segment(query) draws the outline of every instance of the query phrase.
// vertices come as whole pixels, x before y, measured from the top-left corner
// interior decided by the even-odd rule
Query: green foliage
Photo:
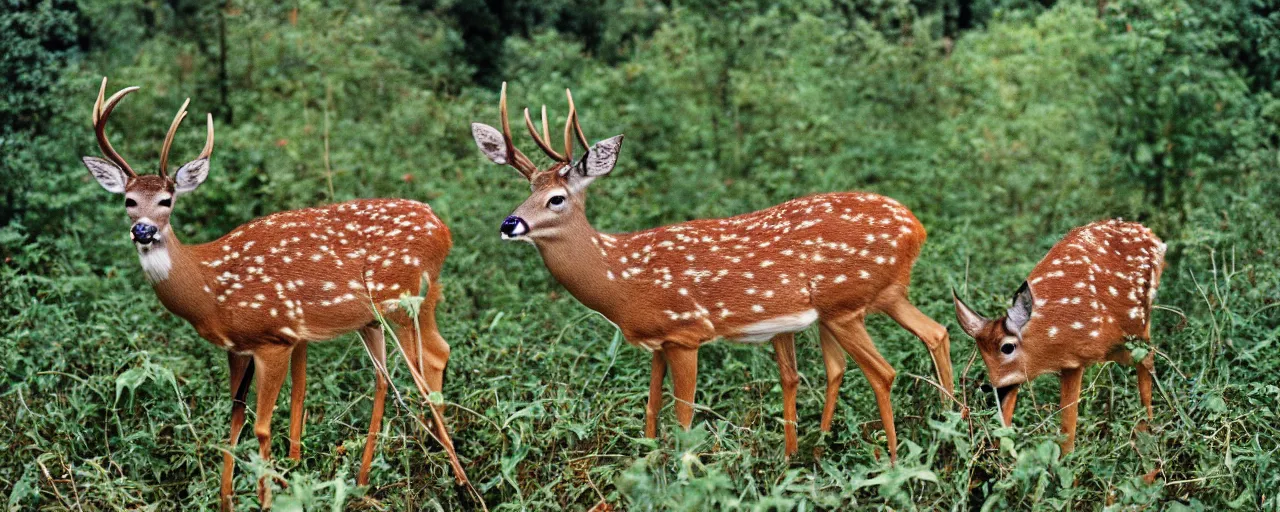
[[[1099,16],[1096,2],[817,0],[778,2],[294,2],[122,2],[15,2],[0,17],[5,82],[0,105],[0,179],[7,195],[0,212],[0,419],[0,483],[10,510],[212,508],[230,411],[224,353],[160,307],[134,259],[120,202],[90,180],[78,157],[97,153],[86,116],[103,74],[117,87],[142,85],[114,114],[109,132],[117,149],[139,170],[152,170],[173,110],[189,95],[193,120],[213,112],[218,135],[210,180],[178,201],[173,224],[185,241],[207,241],[263,213],[359,197],[404,197],[430,202],[454,233],[455,248],[446,265],[440,324],[453,352],[443,393],[459,453],[480,494],[492,510],[585,509],[602,500],[633,510],[985,509],[1275,509],[1280,482],[1276,469],[1280,319],[1280,205],[1277,10],[1268,2],[1113,0]],[[818,432],[823,386],[815,333],[799,336],[801,454],[783,461],[780,388],[770,351],[717,342],[702,349],[697,417],[686,434],[664,410],[660,439],[642,438],[648,357],[554,283],[534,251],[497,240],[496,225],[528,193],[518,176],[479,157],[467,127],[471,121],[497,122],[497,83],[506,80],[513,112],[543,104],[563,116],[563,89],[571,86],[589,138],[628,135],[618,170],[591,187],[591,219],[601,230],[626,231],[694,218],[742,213],[812,192],[859,189],[886,194],[910,206],[931,232],[913,276],[912,298],[927,315],[950,324],[953,286],[979,310],[996,311],[1047,248],[1072,226],[1105,217],[1139,218],[1171,246],[1152,332],[1157,374],[1155,420],[1146,422],[1132,369],[1107,363],[1086,372],[1077,451],[1061,458],[1057,444],[1056,387],[1048,378],[1025,386],[1015,428],[999,428],[992,397],[974,391],[984,375],[969,341],[953,328],[958,399],[971,408],[967,416],[939,402],[926,353],[912,335],[879,317],[868,328],[899,376],[893,390],[901,452],[897,466],[887,464],[869,385],[850,371],[831,434]],[[248,506],[258,476],[279,476],[276,509],[475,509],[478,504],[452,486],[447,458],[419,425],[422,399],[390,400],[369,488],[356,488],[354,476],[369,414],[373,369],[351,336],[312,346],[303,460],[261,460],[248,434],[235,449],[241,506]],[[175,141],[174,160],[191,158],[203,142],[203,125],[188,121]],[[415,387],[398,363],[392,378],[408,399]],[[275,454],[284,454],[286,414],[277,414]]]

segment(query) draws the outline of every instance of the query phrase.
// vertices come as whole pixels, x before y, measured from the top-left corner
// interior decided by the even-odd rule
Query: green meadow
[[[213,113],[217,137],[208,182],[174,202],[173,227],[185,243],[206,242],[267,213],[358,198],[393,197],[426,201],[451,228],[455,245],[442,275],[441,332],[453,348],[443,391],[451,433],[474,489],[455,486],[447,457],[415,419],[428,410],[397,353],[388,358],[402,400],[390,399],[369,487],[355,483],[372,403],[374,367],[354,334],[310,345],[303,458],[289,461],[287,392],[274,414],[274,460],[261,460],[251,431],[235,449],[239,509],[255,509],[257,476],[279,476],[274,510],[586,510],[603,501],[620,510],[1277,510],[1280,502],[1280,4],[1274,0],[840,0],[370,1],[9,0],[0,7],[0,447],[0,499],[9,510],[205,510],[215,508],[231,407],[225,352],[161,306],[139,266],[122,200],[95,183],[79,158],[99,155],[89,115],[103,75],[110,90],[141,85],[115,112],[108,130],[115,147],[141,172],[154,172],[168,123],[187,96],[192,114],[174,141],[174,161],[193,159],[204,143],[203,113]],[[816,327],[798,335],[800,452],[784,459],[781,388],[771,346],[717,342],[702,347],[693,429],[678,428],[668,385],[658,440],[643,438],[650,353],[626,343],[610,322],[582,306],[551,277],[533,246],[499,240],[498,225],[529,193],[527,181],[482,157],[471,137],[470,122],[498,123],[498,90],[507,81],[517,146],[545,166],[518,119],[522,108],[547,104],[553,125],[567,113],[564,89],[570,87],[590,141],[626,134],[617,168],[591,186],[587,211],[595,228],[611,233],[747,212],[816,192],[863,190],[893,197],[912,210],[930,232],[914,271],[910,298],[923,312],[950,328],[958,406],[939,399],[928,353],[918,340],[884,316],[872,317],[868,332],[898,374],[893,390],[900,459],[891,466],[871,389],[854,364],[846,375],[832,432],[819,432],[825,380]],[[1147,422],[1134,369],[1106,362],[1085,372],[1076,451],[1060,456],[1057,379],[1047,376],[1024,386],[1013,428],[1001,428],[980,356],[956,323],[949,293],[955,289],[981,312],[997,314],[1041,256],[1073,226],[1113,217],[1143,222],[1169,245],[1150,342],[1133,346],[1156,354],[1155,418]]]

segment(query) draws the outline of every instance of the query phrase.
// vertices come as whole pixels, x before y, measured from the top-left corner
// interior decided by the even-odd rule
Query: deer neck
[[[167,225],[157,243],[138,248],[139,258],[145,274],[162,304],[171,312],[194,324],[199,324],[201,319],[213,317],[216,308],[211,294],[205,291],[205,281],[196,256],[190,248],[183,245],[174,233],[171,227]]]
[[[570,221],[568,226],[549,237],[541,237],[534,241],[548,270],[570,293],[587,307],[612,318],[625,300],[625,293],[618,282],[607,278],[611,270],[601,247],[601,236],[582,215]]]

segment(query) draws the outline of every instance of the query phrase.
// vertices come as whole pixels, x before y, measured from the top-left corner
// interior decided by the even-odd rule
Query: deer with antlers
[[[992,386],[996,388],[1002,424],[1010,426],[1020,385],[1046,373],[1058,373],[1061,382],[1060,409],[1062,415],[1063,453],[1071,452],[1075,443],[1078,404],[1085,367],[1104,360],[1137,365],[1140,397],[1148,416],[1152,417],[1151,395],[1154,371],[1154,354],[1150,353],[1135,363],[1124,343],[1130,337],[1149,341],[1151,313],[1164,263],[1165,244],[1147,228],[1137,223],[1109,220],[1073,229],[1046,254],[1015,293],[1010,307],[1001,318],[989,319],[974,311],[953,292],[955,311],[962,329],[975,340],[986,366]]]
[[[164,138],[157,175],[138,175],[113,148],[105,134],[106,121],[122,98],[140,88],[128,87],[103,100],[108,80],[103,79],[92,117],[97,142],[106,159],[84,156],[83,161],[99,184],[109,192],[124,195],[131,236],[146,277],[164,307],[190,323],[202,337],[227,351],[232,399],[230,446],[235,448],[245,419],[245,398],[256,368],[257,397],[254,430],[262,457],[270,459],[271,417],[287,372],[291,372],[290,458],[300,459],[307,344],[357,330],[375,362],[376,378],[373,411],[357,482],[365,486],[383,413],[387,385],[385,340],[379,317],[391,324],[416,384],[423,391],[440,391],[450,348],[438,332],[434,308],[441,296],[438,275],[452,244],[449,230],[426,204],[405,200],[356,200],[329,206],[276,213],[248,222],[211,243],[183,245],[169,221],[177,198],[196,189],[207,178],[214,139],[212,114],[208,115],[206,145],[199,155],[170,175],[167,168],[169,150],[190,100],[183,104]],[[233,454],[226,451],[220,493],[222,510],[232,509]],[[466,481],[444,424],[437,420],[435,431],[451,458],[457,478]],[[401,306],[405,296],[423,296],[415,321],[408,313],[414,308]],[[259,479],[257,492],[264,508],[271,506],[270,485]]]
[[[631,233],[607,234],[594,230],[585,214],[587,185],[614,168],[623,138],[619,135],[588,146],[570,92],[563,153],[552,149],[544,105],[541,136],[525,109],[525,125],[540,149],[555,162],[542,171],[513,145],[507,114],[505,83],[500,102],[502,131],[478,122],[471,125],[478,148],[494,163],[513,166],[531,184],[532,194],[500,225],[502,238],[533,243],[553,276],[585,306],[601,313],[618,327],[627,341],[653,352],[645,434],[655,438],[665,375],[672,373],[677,421],[687,430],[691,425],[697,374],[697,351],[701,344],[722,338],[751,343],[772,342],[780,370],[784,402],[786,455],[796,452],[796,396],[798,384],[793,335],[817,321],[828,382],[821,429],[829,432],[848,353],[864,371],[874,391],[892,459],[896,459],[896,437],[889,391],[896,372],[873,345],[863,323],[870,312],[885,312],[928,346],[940,382],[949,394],[953,383],[947,330],[916,309],[906,298],[911,269],[925,239],[925,230],[908,209],[892,199],[868,193],[819,194],[789,201],[768,209],[724,219],[698,220]],[[574,161],[574,140],[586,151]]]

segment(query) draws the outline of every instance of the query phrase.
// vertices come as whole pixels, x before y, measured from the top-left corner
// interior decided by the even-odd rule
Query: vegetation
[[[1274,0],[1142,0],[1038,2],[1022,0],[550,1],[264,2],[10,0],[0,11],[0,365],[0,485],[9,510],[169,510],[213,507],[231,409],[223,353],[159,305],[135,261],[121,204],[90,179],[78,157],[97,154],[88,117],[99,81],[142,86],[112,117],[115,146],[140,169],[153,168],[168,121],[187,95],[194,115],[213,111],[219,135],[209,182],[177,203],[174,225],[188,242],[206,241],[264,213],[360,197],[405,197],[429,202],[454,231],[456,247],[447,264],[440,328],[453,347],[444,396],[463,461],[490,510],[586,509],[600,501],[635,510],[987,509],[1277,509],[1280,300],[1280,4]],[[847,377],[832,434],[818,435],[823,378],[815,331],[799,337],[801,456],[782,459],[781,392],[770,350],[718,342],[703,348],[694,430],[680,432],[667,405],[657,441],[642,438],[649,357],[562,290],[528,246],[500,242],[497,225],[528,191],[516,174],[485,162],[470,139],[469,121],[497,122],[497,84],[509,81],[512,106],[547,104],[563,116],[563,89],[571,86],[589,138],[628,135],[617,171],[593,187],[590,212],[597,228],[616,231],[749,211],[812,192],[860,189],[889,195],[910,206],[931,232],[914,274],[913,301],[943,324],[954,324],[948,290],[956,287],[980,310],[997,311],[1048,247],[1072,226],[1107,217],[1135,218],[1154,228],[1170,246],[1150,347],[1157,351],[1156,420],[1146,423],[1132,369],[1105,363],[1086,372],[1077,452],[1059,458],[1053,378],[1024,389],[1014,428],[1000,428],[973,346],[953,328],[958,399],[973,408],[967,418],[938,400],[927,354],[911,335],[882,319],[870,323],[872,337],[900,374],[894,389],[902,458],[890,467],[869,387],[855,371]],[[356,488],[354,473],[370,409],[373,370],[358,342],[350,337],[312,345],[303,461],[261,461],[252,441],[237,446],[239,503],[248,507],[256,475],[279,472],[290,485],[277,493],[276,509],[476,509],[480,504],[452,484],[447,460],[413,419],[422,403],[391,404],[370,487]],[[201,123],[188,123],[175,142],[175,160],[194,154],[204,139]],[[275,454],[285,454],[287,414],[277,414]],[[399,389],[413,389],[403,366],[392,369]]]

